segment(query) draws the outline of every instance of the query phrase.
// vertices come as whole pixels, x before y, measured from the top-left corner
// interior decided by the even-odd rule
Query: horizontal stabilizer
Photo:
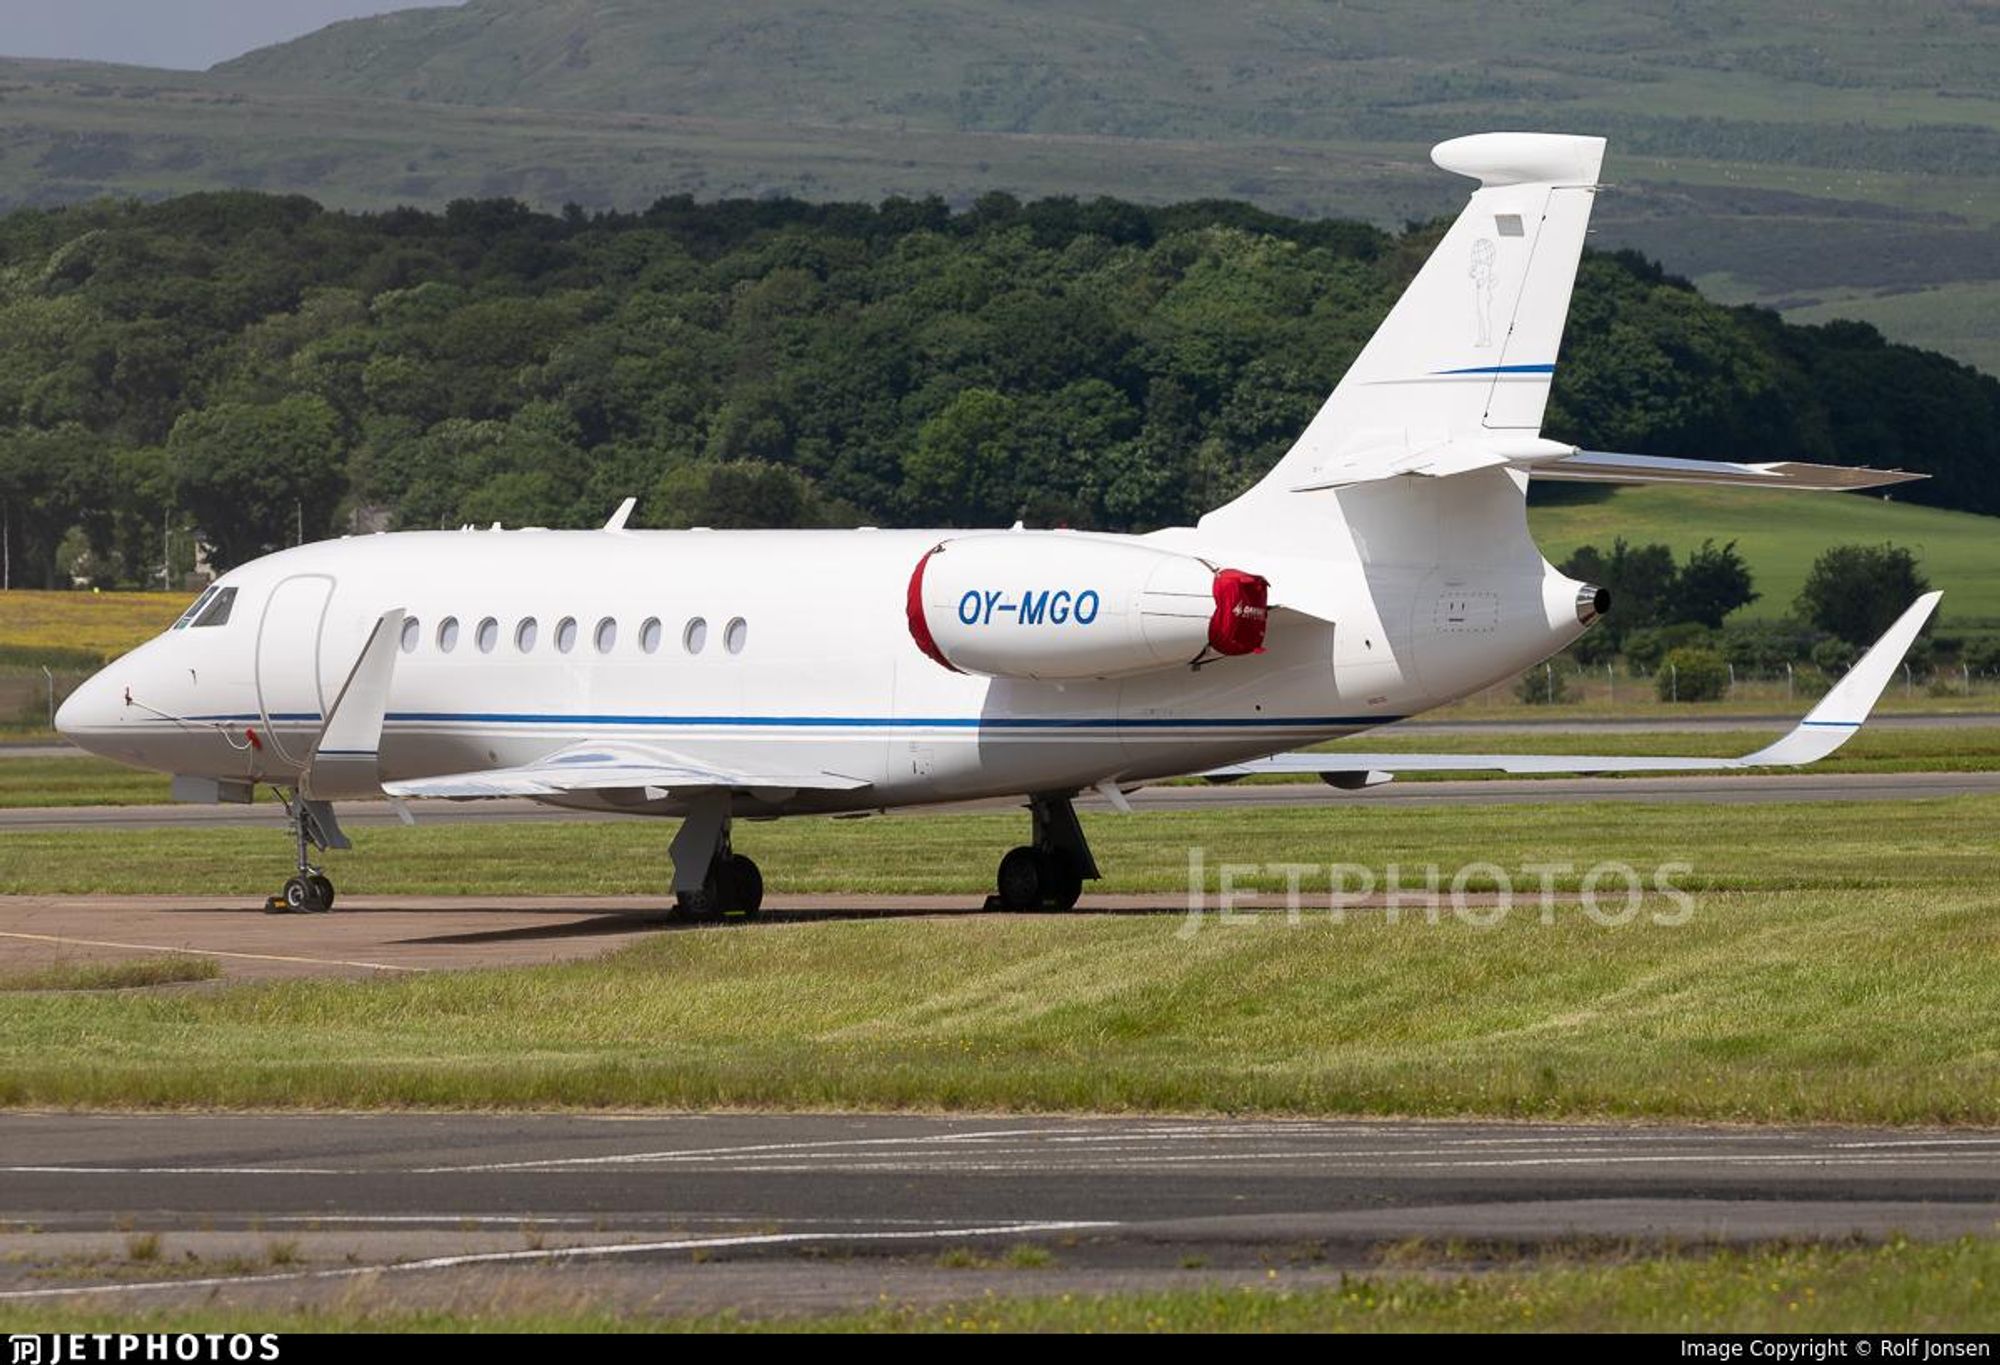
[[[1733,463],[1579,450],[1566,458],[1533,464],[1531,474],[1538,479],[1626,484],[1671,483],[1774,488],[1816,491],[1844,491],[1886,486],[1927,478],[1926,473],[1785,461],[1762,463]]]
[[[1940,600],[1941,592],[1930,592],[1917,599],[1790,733],[1761,749],[1742,757],[1600,756],[1504,754],[1434,754],[1334,752],[1289,753],[1220,768],[1200,775],[1213,778],[1234,778],[1259,774],[1314,774],[1332,778],[1369,773],[1493,771],[1517,774],[1576,774],[1701,771],[1810,764],[1834,752],[1860,728]],[[1335,785],[1364,785],[1360,781]]]

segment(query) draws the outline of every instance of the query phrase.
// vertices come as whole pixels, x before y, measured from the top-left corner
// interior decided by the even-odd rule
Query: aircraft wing
[[[1838,749],[1864,722],[1917,635],[1940,601],[1942,592],[1930,592],[1917,599],[1790,733],[1761,749],[1740,757],[1607,756],[1321,752],[1289,753],[1206,771],[1204,777],[1229,778],[1275,773],[1318,774],[1343,787],[1356,788],[1387,781],[1397,772],[1493,771],[1524,774],[1576,774],[1721,770],[1771,766],[1800,766],[1818,761]]]
[[[383,783],[382,790],[392,797],[465,799],[552,796],[592,791],[656,789],[658,795],[722,789],[751,791],[852,790],[871,785],[865,780],[822,771],[784,771],[721,766],[637,746],[598,744],[577,745],[531,764]]]

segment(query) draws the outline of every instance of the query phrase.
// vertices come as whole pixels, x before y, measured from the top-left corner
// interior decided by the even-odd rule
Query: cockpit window
[[[214,596],[193,620],[192,625],[196,628],[223,626],[229,621],[238,589],[233,586],[214,590]]]
[[[217,593],[218,589],[212,584],[201,593],[174,624],[172,629],[178,630],[186,627]]]

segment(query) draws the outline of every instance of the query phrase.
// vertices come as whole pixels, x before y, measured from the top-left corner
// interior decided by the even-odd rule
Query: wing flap
[[[782,771],[718,766],[659,752],[599,745],[579,746],[531,764],[403,780],[383,784],[383,791],[394,797],[463,799],[552,796],[591,791],[658,789],[678,793],[717,790],[766,791],[805,790],[854,790],[870,785],[866,780],[823,771]]]

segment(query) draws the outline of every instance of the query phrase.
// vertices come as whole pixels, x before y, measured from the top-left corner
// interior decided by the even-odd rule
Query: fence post
[[[53,675],[49,666],[45,665],[41,667],[45,677],[47,696],[48,723],[50,730],[54,729],[55,708]]]
[[[1678,699],[1678,665],[1670,662],[1670,701],[1677,703]]]
[[[1785,660],[1785,666],[1787,685],[1787,703],[1791,703],[1793,699],[1794,675],[1793,663],[1789,660]]]
[[[1608,701],[1614,705],[1616,700],[1615,691],[1615,672],[1613,662],[1607,661],[1606,666],[1608,694]]]
[[[1905,676],[1906,690],[1906,700],[1913,695],[1913,677],[1910,665],[1906,659],[1902,664],[1902,670]]]

